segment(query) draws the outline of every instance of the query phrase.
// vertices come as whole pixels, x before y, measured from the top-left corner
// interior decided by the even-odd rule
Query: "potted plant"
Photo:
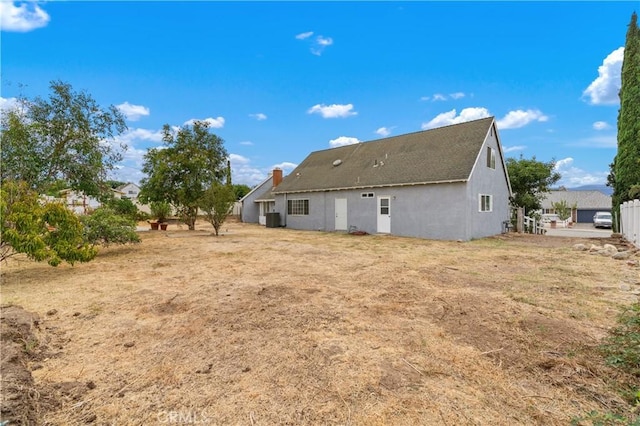
[[[152,231],[154,229],[158,229],[159,225],[162,230],[166,230],[168,225],[166,221],[168,217],[171,213],[171,207],[169,203],[165,201],[158,202],[151,202],[150,207],[151,214],[156,220],[150,222]]]

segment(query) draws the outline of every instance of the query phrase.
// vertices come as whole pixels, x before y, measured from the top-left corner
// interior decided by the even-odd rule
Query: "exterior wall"
[[[480,238],[500,234],[503,228],[503,221],[508,220],[510,211],[509,206],[509,190],[504,163],[500,157],[497,140],[494,133],[488,136],[481,150],[467,187],[467,216],[466,221],[468,232],[468,239]],[[492,196],[492,212],[480,212],[480,194]],[[493,148],[496,154],[495,169],[487,167],[487,147]]]
[[[241,221],[247,223],[259,223],[260,209],[259,203],[254,201],[267,190],[272,187],[273,178],[269,177],[254,189],[242,199]]]
[[[125,185],[122,185],[124,186],[118,188],[118,191],[122,192],[122,198],[126,198],[134,200],[138,200],[137,199],[139,195],[140,189],[137,184],[129,183]]]
[[[335,198],[347,198],[347,226],[373,234],[377,233],[378,197],[387,195],[390,199],[391,235],[436,239],[466,239],[465,217],[466,191],[464,183],[448,184],[422,185],[412,186],[306,193],[280,195],[276,196],[276,211],[280,212],[282,225],[295,229],[329,231],[335,231]],[[309,215],[287,215],[287,201],[293,199],[309,199]],[[374,193],[373,197],[362,198],[362,193]]]

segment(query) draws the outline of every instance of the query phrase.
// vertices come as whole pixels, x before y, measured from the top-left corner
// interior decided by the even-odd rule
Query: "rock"
[[[617,252],[618,251],[617,247],[611,244],[606,244],[602,247],[606,250],[613,251]]]
[[[58,311],[56,309],[52,309],[46,312],[46,314],[47,316],[51,316],[57,314]]]
[[[573,245],[572,249],[576,251],[584,251],[588,250],[587,246],[584,244],[577,244]]]
[[[627,251],[620,251],[622,252],[615,253],[612,257],[613,259],[620,260],[625,260],[629,258],[630,257],[630,253]]]
[[[124,347],[129,348],[134,346],[135,344],[135,342],[129,341],[131,342],[127,342],[123,344]]]
[[[589,249],[589,251],[594,252],[598,252],[604,249],[603,248],[603,247],[592,244]]]
[[[628,260],[626,264],[632,267],[638,267],[640,265],[640,261],[636,260]]]

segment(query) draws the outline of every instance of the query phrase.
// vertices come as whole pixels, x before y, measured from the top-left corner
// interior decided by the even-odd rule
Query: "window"
[[[491,147],[487,147],[487,167],[492,168],[490,169],[495,169],[495,161],[496,163],[495,154],[495,150]]]
[[[292,215],[309,215],[309,199],[294,199],[292,200],[288,200],[287,210],[287,214]]]
[[[361,198],[374,198],[374,193],[361,193]]]
[[[482,212],[491,212],[492,210],[492,196],[490,195],[486,195],[480,194],[480,202],[479,211]]]

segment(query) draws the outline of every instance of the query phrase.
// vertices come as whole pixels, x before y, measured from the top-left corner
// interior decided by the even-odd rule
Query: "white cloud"
[[[598,76],[587,88],[583,93],[583,99],[588,97],[588,102],[593,105],[598,105],[615,104],[619,102],[618,94],[621,86],[621,71],[624,53],[624,47],[620,47],[607,56],[604,60],[602,65],[598,69]]]
[[[296,35],[295,38],[299,40],[303,40],[308,38],[312,36],[314,33],[311,31],[302,33]]]
[[[252,146],[254,145],[253,142],[249,141],[242,141],[238,144],[246,146]]]
[[[333,39],[330,37],[326,37],[326,38],[322,36],[318,36],[316,39],[316,43],[320,46],[325,46],[323,47],[329,46],[333,44]]]
[[[525,111],[521,110],[510,111],[501,119],[497,120],[497,125],[500,130],[518,128],[523,127],[533,121],[545,122],[548,121],[548,117],[538,110],[529,110]]]
[[[307,41],[309,44],[311,53],[317,56],[321,56],[324,50],[329,46],[333,45],[333,40],[331,37],[327,37],[319,35],[312,39],[311,37],[314,35],[314,32],[310,31],[302,33],[296,35],[295,38],[299,40],[309,40]]]
[[[522,145],[516,145],[518,146],[504,147],[503,149],[504,153],[514,152],[518,151],[522,151],[526,149],[526,146]]]
[[[263,113],[258,113],[254,114],[249,114],[250,117],[255,119],[259,121],[262,121],[267,119],[267,115],[266,115]]]
[[[221,128],[223,127],[225,123],[225,119],[222,117],[217,117],[217,118],[195,119],[191,119],[185,122],[184,125],[192,125],[197,121],[202,121],[208,123],[210,128]]]
[[[140,105],[133,105],[126,101],[125,102],[116,106],[126,117],[129,121],[138,121],[141,117],[150,115],[150,111],[147,107]]]
[[[124,144],[130,146],[138,141],[161,142],[163,137],[162,130],[151,130],[140,128],[136,128],[132,129],[130,128],[124,133],[114,138],[116,142]]]
[[[598,121],[593,123],[593,129],[598,130],[604,130],[610,128],[611,126],[607,123],[603,121]]]
[[[18,99],[14,97],[8,98],[6,98],[0,97],[0,112],[1,112],[13,109],[17,107],[19,103]]]
[[[360,143],[360,141],[358,138],[352,137],[341,136],[337,138],[329,141],[329,145],[333,148],[343,146],[355,144]]]
[[[463,98],[466,96],[465,93],[461,92],[456,92],[448,95],[437,93],[430,97],[428,96],[423,96],[419,99],[422,101],[426,101],[431,100],[432,102],[441,101],[445,101],[451,99],[455,100]]]
[[[390,135],[391,133],[391,129],[386,127],[381,127],[375,131],[375,133],[381,136],[385,137]]]
[[[422,129],[424,130],[471,121],[492,116],[487,108],[481,107],[472,107],[461,110],[458,116],[456,109],[440,114],[430,121],[422,124]],[[502,119],[497,120],[497,125],[501,130],[505,129],[520,128],[534,121],[544,122],[548,120],[548,117],[538,110],[517,110],[508,112]]]
[[[334,104],[330,105],[318,104],[310,108],[307,112],[309,114],[318,113],[316,114],[321,114],[323,118],[342,118],[350,116],[357,115],[357,112],[353,111],[353,104]]]
[[[232,171],[232,178],[234,183],[252,186],[256,185],[264,181],[274,168],[280,168],[285,173],[294,169],[298,165],[294,163],[285,162],[266,168],[260,168],[252,165],[250,159],[241,155],[233,153],[229,155]]]
[[[466,108],[461,111],[460,115],[456,115],[456,109],[438,115],[430,121],[422,124],[422,129],[424,130],[455,124],[457,124],[487,117],[491,115],[486,108],[476,107],[471,108]]]
[[[2,0],[0,3],[0,27],[3,31],[26,32],[46,26],[50,20],[50,16],[35,2],[24,2],[18,6],[13,2],[9,2]]]
[[[275,168],[279,168],[286,172],[286,171],[290,171],[294,169],[298,166],[298,164],[290,162],[283,162],[281,163],[276,164],[270,169],[272,170]]]
[[[609,171],[597,172],[588,172],[573,165],[575,159],[569,157],[556,161],[555,170],[561,174],[561,178],[557,186],[564,186],[570,188],[585,185],[598,184],[602,184],[606,183],[606,179]]]

